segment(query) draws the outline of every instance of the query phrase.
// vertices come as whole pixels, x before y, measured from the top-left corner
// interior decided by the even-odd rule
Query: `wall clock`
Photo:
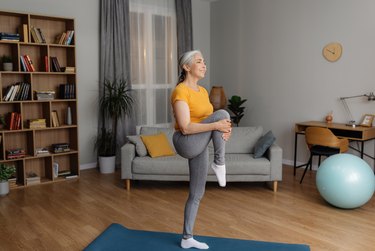
[[[322,53],[323,53],[324,58],[330,62],[334,62],[341,58],[342,52],[342,46],[340,43],[336,42],[334,42],[327,44],[323,49]]]

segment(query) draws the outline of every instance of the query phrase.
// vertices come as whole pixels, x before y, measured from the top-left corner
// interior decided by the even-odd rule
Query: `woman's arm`
[[[176,120],[178,124],[182,134],[186,135],[188,134],[192,134],[209,131],[218,130],[222,132],[226,133],[230,132],[231,128],[231,124],[230,120],[226,119],[220,120],[216,122],[210,123],[194,123],[190,121],[190,113],[189,108],[186,102],[178,100],[173,104],[173,108]]]

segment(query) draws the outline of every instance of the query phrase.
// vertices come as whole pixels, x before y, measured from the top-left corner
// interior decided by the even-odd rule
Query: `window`
[[[172,123],[172,114],[170,104],[170,94],[176,83],[177,79],[177,54],[176,15],[174,0],[150,0],[146,1],[130,0],[130,29],[131,63],[131,81],[135,96],[135,115],[136,125],[168,125]]]

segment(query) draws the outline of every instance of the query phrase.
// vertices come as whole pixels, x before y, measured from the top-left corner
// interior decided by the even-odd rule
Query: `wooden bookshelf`
[[[7,123],[0,128],[0,162],[16,166],[16,176],[17,186],[10,189],[27,187],[29,174],[35,174],[40,177],[40,184],[67,180],[69,177],[55,175],[53,164],[58,162],[59,172],[69,173],[76,178],[79,177],[78,121],[77,106],[77,92],[75,46],[74,22],[73,18],[56,17],[23,13],[0,11],[0,34],[19,34],[19,40],[0,39],[0,57],[6,55],[12,57],[13,71],[4,71],[0,64],[0,115],[4,116]],[[70,67],[70,72],[54,71],[56,67],[51,67],[51,57],[56,57],[61,68]],[[59,41],[58,37],[65,33],[72,34],[69,39]],[[30,126],[30,121],[42,120],[42,124],[35,127]],[[66,119],[68,107],[71,111],[71,124],[68,125]],[[33,72],[25,60],[29,57],[33,67]],[[66,144],[61,148],[53,148],[53,144]],[[53,116],[55,121],[57,114],[58,126],[53,126]],[[48,149],[48,153],[40,153],[37,149]],[[17,155],[17,149],[22,149],[24,153]],[[17,90],[12,98],[12,87]],[[18,124],[18,127],[10,127],[10,124]],[[60,86],[65,85],[69,87],[64,89]],[[48,95],[39,95],[47,91]],[[13,114],[16,119],[11,120]]]

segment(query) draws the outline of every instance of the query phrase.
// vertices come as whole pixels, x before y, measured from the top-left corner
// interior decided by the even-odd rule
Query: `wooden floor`
[[[128,193],[123,187],[119,174],[100,175],[95,169],[82,171],[80,180],[55,183],[14,190],[8,196],[0,197],[0,250],[81,250],[87,245],[111,223],[116,222],[133,229],[159,231],[180,233],[182,228],[183,211],[188,189],[188,182],[140,182],[132,183],[132,190]],[[233,238],[292,243],[304,243],[310,245],[312,251],[329,250],[346,251],[375,251],[375,199],[373,198],[363,207],[353,210],[344,210],[335,208],[327,204],[319,195],[315,186],[315,172],[308,172],[302,185],[298,183],[303,170],[298,170],[296,178],[293,174],[293,168],[284,166],[283,180],[279,185],[278,192],[274,193],[262,183],[229,183],[225,189],[221,188],[215,183],[208,183],[205,196],[201,203],[195,228],[195,234]]]

